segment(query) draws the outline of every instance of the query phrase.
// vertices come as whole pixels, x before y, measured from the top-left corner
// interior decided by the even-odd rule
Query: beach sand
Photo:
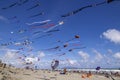
[[[88,78],[82,78],[82,75],[84,75],[80,73],[68,72],[65,74],[60,74],[60,72],[58,71],[41,70],[32,70],[34,71],[30,70],[23,69],[9,68],[3,68],[5,69],[1,68],[0,69],[0,80],[112,80],[111,78],[107,78],[101,75],[93,75]],[[120,80],[120,77],[115,77],[114,76],[115,80]]]

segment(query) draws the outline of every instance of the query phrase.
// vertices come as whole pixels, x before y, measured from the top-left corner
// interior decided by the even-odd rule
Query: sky
[[[93,4],[104,2],[106,0],[91,0],[93,1],[85,0],[29,0],[25,3],[22,3],[27,0],[0,0],[0,59],[5,63],[13,65],[17,67],[22,67],[26,66],[27,60],[28,58],[28,62],[32,62],[33,63],[29,65],[31,66],[38,66],[38,68],[51,68],[51,63],[53,59],[58,60],[59,60],[59,64],[58,68],[66,67],[89,68],[95,68],[99,66],[103,68],[120,68],[120,15],[119,17],[120,11],[120,2],[118,1],[114,1],[110,3],[105,3],[98,6],[89,7],[82,10],[75,14],[71,14],[70,16],[65,17],[61,17],[61,16],[71,12],[80,8],[86,6]],[[39,2],[39,6],[29,9],[30,8],[38,4]],[[9,7],[10,5],[15,3],[15,5],[11,7]],[[80,38],[75,38],[76,34]],[[67,47],[63,47],[66,43]],[[72,51],[68,50],[72,49]],[[33,16],[36,15],[38,16]]]

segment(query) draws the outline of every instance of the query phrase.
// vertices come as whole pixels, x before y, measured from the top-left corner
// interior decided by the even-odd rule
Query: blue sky
[[[30,0],[26,3],[19,6],[19,5],[14,6],[5,10],[1,9],[8,6],[14,3],[15,2],[20,3],[20,1],[18,0],[1,0],[0,3],[0,54],[0,58],[5,62],[9,64],[12,64],[16,66],[24,66],[25,60],[27,58],[32,58],[31,62],[32,61],[34,65],[38,65],[41,68],[50,68],[51,60],[56,59],[60,61],[60,63],[59,67],[71,66],[75,67],[84,68],[94,68],[98,66],[100,66],[104,68],[119,68],[120,66],[120,26],[120,20],[119,16],[120,12],[120,2],[118,1],[112,1],[114,2],[108,4],[104,4],[97,6],[87,8],[73,15],[69,16],[65,18],[62,18],[61,15],[68,13],[90,4],[94,4],[105,1],[106,0],[94,0],[90,1],[86,0],[36,0]],[[48,20],[50,21],[47,24],[43,25],[37,24],[32,25],[28,25],[27,23],[40,22]],[[52,35],[39,38],[38,37],[49,34],[44,31],[49,30],[54,30],[58,29],[61,31],[50,33]],[[63,45],[66,44],[66,41],[72,39],[75,35],[79,35],[80,37],[79,39],[75,39],[69,42],[68,43],[68,47],[64,48]],[[40,4],[41,5],[37,7],[28,11],[26,10],[29,8],[37,4],[39,2]],[[57,47],[55,46],[60,46],[60,52],[57,48],[57,50],[45,50],[47,49]],[[30,16],[35,15],[42,12],[44,14],[36,17],[30,18]],[[81,47],[85,47],[87,48],[79,49],[75,49],[71,52],[67,51],[70,49],[76,48],[80,48]],[[42,25],[42,27],[47,26],[45,25],[50,26],[51,24],[55,24],[49,28],[41,28]],[[5,44],[11,42],[13,42],[12,43],[6,46],[2,46],[1,44]],[[36,35],[33,33],[37,31],[42,31],[42,32]],[[29,42],[31,42],[27,45],[23,45],[24,41]],[[79,44],[79,46],[75,46],[75,44]],[[40,61],[36,60],[40,57]],[[60,55],[64,53],[66,54],[61,56]],[[64,23],[60,25],[60,22]],[[58,42],[59,39],[62,42]],[[19,57],[23,57],[20,60]],[[36,25],[40,27],[35,28],[37,26]],[[31,27],[34,27],[32,30]],[[25,55],[26,57],[22,56]],[[16,52],[19,51],[18,53]]]

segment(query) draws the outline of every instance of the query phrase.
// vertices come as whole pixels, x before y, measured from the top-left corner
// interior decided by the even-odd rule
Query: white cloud
[[[106,63],[109,64],[111,63],[112,59],[111,60],[110,56],[104,54],[103,56]]]
[[[78,53],[85,62],[87,61],[89,57],[90,57],[88,53],[81,51],[78,52]]]
[[[35,66],[36,65],[40,68],[45,69],[46,68],[50,68],[51,70],[51,64],[52,60],[42,59],[39,61],[35,62]]]
[[[77,64],[77,60],[74,60],[70,59],[68,60],[71,65],[73,65]]]
[[[100,52],[96,51],[98,50],[93,49],[93,53],[95,53],[96,54],[95,59],[96,61],[100,61],[104,58],[103,57]]]
[[[74,67],[72,66],[78,66],[78,61],[74,59],[67,59],[65,60],[60,60],[59,68],[60,67],[62,68],[66,66],[68,67],[72,67],[70,66]]]
[[[8,59],[14,58],[15,54],[10,51],[5,54],[5,58],[7,59],[10,58]]]
[[[19,50],[9,49],[5,49],[5,51],[6,51],[4,56],[6,60],[7,59],[11,59],[16,58],[16,54],[17,56],[16,51],[17,51]]]
[[[1,58],[2,62],[6,63],[7,64],[11,64],[15,66],[16,66],[23,65],[19,63],[22,62],[18,60],[18,58],[19,54],[16,54],[16,50],[17,52],[18,50],[6,48],[2,48],[1,47],[0,52],[4,53],[3,54]]]
[[[113,57],[117,59],[120,59],[120,52],[118,52],[114,54]]]
[[[116,44],[120,44],[120,31],[115,29],[109,29],[105,32],[103,32],[102,37],[103,37],[111,41],[112,42],[114,42]],[[101,36],[100,35],[100,37],[101,37]]]
[[[38,57],[45,57],[45,53],[40,51],[38,51]]]
[[[61,60],[60,63],[62,65],[68,64],[68,61],[66,60]]]

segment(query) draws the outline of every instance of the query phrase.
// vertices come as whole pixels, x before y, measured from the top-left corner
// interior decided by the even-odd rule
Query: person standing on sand
[[[64,69],[64,73],[65,75],[67,71],[65,67]]]

